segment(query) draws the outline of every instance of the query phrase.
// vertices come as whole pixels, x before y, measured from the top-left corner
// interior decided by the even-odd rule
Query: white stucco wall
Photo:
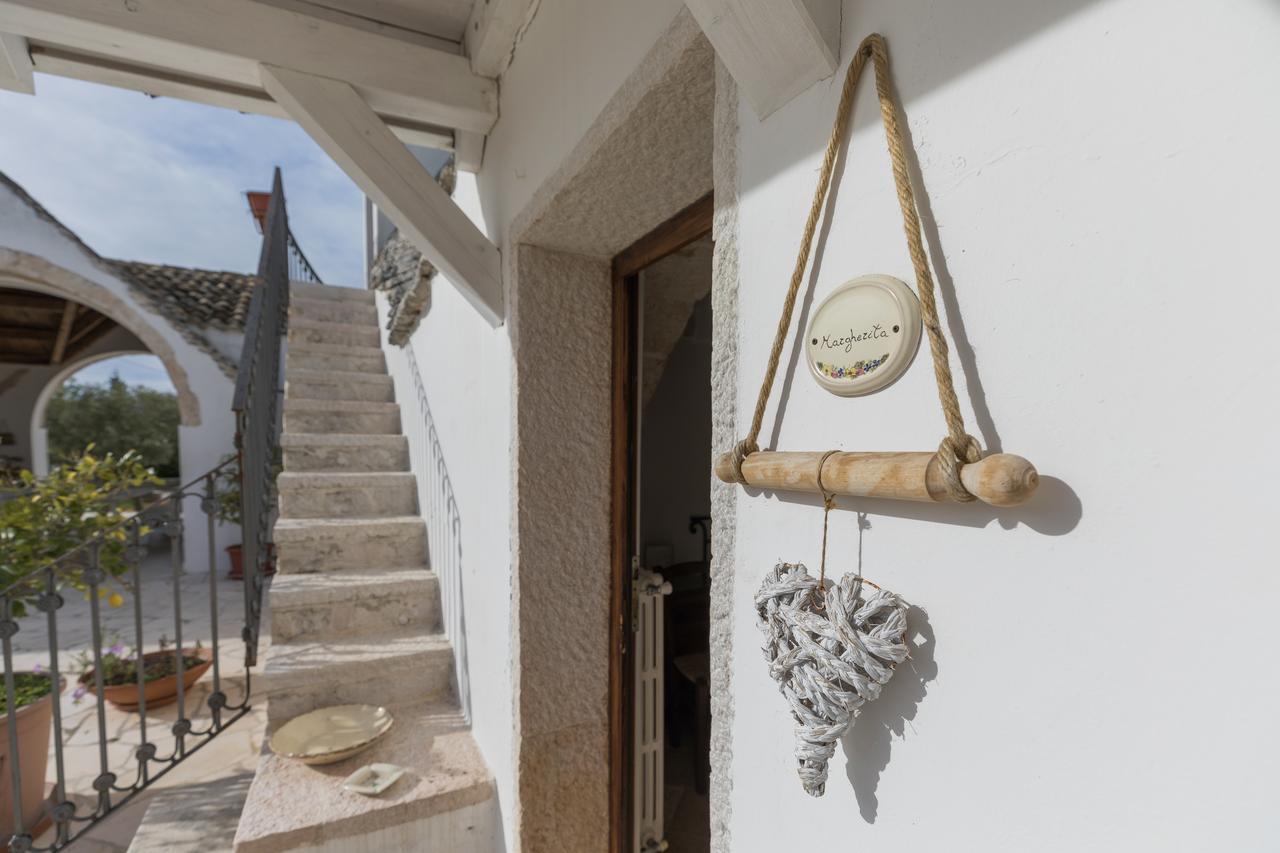
[[[187,341],[166,319],[150,310],[118,276],[108,270],[75,240],[36,212],[7,186],[0,183],[0,286],[30,289],[72,298],[103,312],[145,340],[149,335],[173,354],[166,365],[171,373],[175,367],[184,374],[183,381],[173,383],[181,389],[184,384],[196,398],[196,406],[187,405],[179,431],[179,464],[184,477],[195,477],[213,467],[234,448],[234,418],[230,409],[234,386],[210,356]],[[208,532],[197,500],[193,497],[184,503],[187,568],[191,571],[207,571]],[[238,540],[238,530],[223,527],[218,530],[219,549]],[[225,568],[225,555],[219,554],[220,565]]]
[[[841,71],[760,123],[744,103],[740,111],[739,424],[754,402],[843,74],[856,44],[873,29],[885,34],[932,211],[928,241],[946,298],[944,326],[959,339],[952,359],[970,428],[987,445],[1030,457],[1044,477],[1035,502],[1016,510],[848,500],[831,520],[835,572],[854,569],[860,548],[855,509],[868,513],[860,546],[865,574],[908,598],[920,648],[843,740],[823,799],[805,796],[792,768],[790,717],[761,659],[751,597],[777,558],[817,565],[822,515],[817,497],[737,494],[732,673],[733,719],[729,827],[720,850],[1179,851],[1274,849],[1280,834],[1275,781],[1280,771],[1280,690],[1273,678],[1270,608],[1280,595],[1269,484],[1280,472],[1270,447],[1280,412],[1274,377],[1280,344],[1270,322],[1280,308],[1272,255],[1280,144],[1280,15],[1274,3],[1258,0],[1214,5],[1133,0],[1025,4],[1002,0],[963,4],[861,0],[845,3]],[[786,358],[760,444],[795,450],[928,450],[944,432],[926,355],[897,385],[867,399],[829,396]],[[816,281],[816,298],[855,274],[881,272],[912,280],[871,82],[863,80],[847,164]]]
[[[511,606],[512,348],[509,326],[490,328],[443,276],[434,280],[430,307],[406,348],[386,347],[426,515],[431,482],[446,471],[456,505],[456,528],[428,516],[434,560],[443,559],[453,581],[441,576],[446,613],[459,606],[450,635],[455,644],[475,738],[496,780],[506,850],[515,850],[515,795],[512,614]],[[644,4],[582,1],[542,5],[520,43],[514,62],[502,80],[499,122],[488,137],[483,168],[478,175],[459,173],[455,199],[507,254],[506,230],[534,193],[576,145],[586,129],[684,5],[677,0]],[[409,358],[415,359],[430,414],[421,410]]]

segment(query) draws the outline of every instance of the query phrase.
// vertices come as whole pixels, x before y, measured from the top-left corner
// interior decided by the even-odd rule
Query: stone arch
[[[12,249],[0,249],[0,286],[36,291],[71,300],[85,305],[103,314],[136,336],[147,348],[148,352],[161,360],[177,393],[181,427],[199,426],[201,422],[199,399],[192,388],[186,372],[170,344],[156,327],[156,320],[148,317],[107,287],[35,255]]]
[[[48,405],[60,387],[74,374],[98,362],[126,355],[155,355],[147,350],[133,349],[117,349],[85,356],[66,364],[49,379],[37,397],[32,407],[30,428],[31,444],[31,464],[33,472],[38,476],[46,476],[49,472],[49,460],[47,418]]]

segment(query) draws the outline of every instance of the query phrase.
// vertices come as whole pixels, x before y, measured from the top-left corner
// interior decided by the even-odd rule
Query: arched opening
[[[145,464],[164,480],[181,482],[178,429],[179,415],[176,392],[161,361],[149,352],[108,350],[81,358],[53,375],[37,399],[32,412],[33,468],[38,474],[74,456],[92,443],[97,451],[121,454],[130,450],[138,452]]]

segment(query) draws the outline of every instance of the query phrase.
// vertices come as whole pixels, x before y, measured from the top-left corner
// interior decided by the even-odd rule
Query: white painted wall
[[[441,574],[446,613],[454,613],[449,633],[454,641],[477,742],[496,781],[506,849],[513,850],[515,821],[511,611],[511,395],[512,349],[508,326],[491,329],[445,278],[434,281],[430,308],[405,349],[385,345],[430,531],[433,565]],[[510,222],[563,159],[683,5],[678,0],[644,3],[579,1],[543,5],[527,31],[501,86],[500,120],[488,138],[483,168],[478,174],[459,173],[455,199],[501,248]],[[441,507],[440,477],[447,472],[456,506],[456,527],[428,509],[432,500]],[[421,405],[409,359],[415,360],[429,414]]]
[[[101,265],[85,248],[47,220],[39,216],[8,187],[0,183],[0,249],[9,249],[33,255],[84,279],[110,297],[120,300],[145,324],[159,334],[172,351],[199,403],[199,423],[179,426],[179,464],[184,477],[193,477],[215,466],[234,446],[234,418],[230,409],[234,386],[210,356],[184,339],[177,329],[142,303],[125,282]],[[189,571],[207,571],[208,536],[197,498],[184,502],[186,562]],[[0,286],[29,288],[66,296],[62,291],[42,283],[11,280],[0,274]],[[219,528],[217,535],[219,549],[238,540],[238,530]],[[225,566],[225,555],[219,554],[220,565]]]
[[[886,35],[937,228],[929,238],[938,277],[956,289],[943,325],[965,330],[953,359],[970,428],[987,444],[1030,457],[1044,475],[1039,496],[1022,510],[847,501],[831,520],[835,571],[854,569],[859,546],[855,509],[869,514],[861,549],[865,574],[908,598],[921,647],[838,749],[824,799],[806,797],[792,768],[790,717],[760,658],[751,596],[777,558],[818,564],[822,514],[817,498],[738,493],[732,670],[735,714],[728,850],[1273,851],[1280,836],[1275,780],[1280,772],[1280,687],[1275,683],[1271,609],[1280,597],[1271,484],[1280,474],[1272,446],[1280,411],[1274,375],[1280,347],[1272,322],[1280,308],[1273,252],[1280,151],[1280,9],[1266,0],[1214,5],[1146,0],[1028,4],[1002,0],[960,4],[861,0],[845,3],[841,74],[860,38],[875,29]],[[741,106],[739,424],[750,414],[838,94],[839,78],[819,84],[762,123]],[[827,395],[786,359],[760,444],[788,449],[927,450],[944,432],[925,355],[897,385],[866,400]],[[848,277],[875,271],[912,279],[872,89],[864,80],[847,168],[816,279],[817,299]],[[786,413],[774,435],[780,397]]]

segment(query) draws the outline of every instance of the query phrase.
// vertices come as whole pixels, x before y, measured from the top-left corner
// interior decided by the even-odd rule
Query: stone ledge
[[[396,825],[436,818],[490,800],[494,795],[493,781],[460,712],[450,704],[433,703],[391,708],[396,720],[389,735],[369,750],[337,764],[313,767],[278,757],[265,751],[250,789],[235,840],[236,853],[263,853],[324,845],[351,837],[353,850],[360,849],[354,837],[372,834]],[[395,763],[407,769],[407,773],[380,797],[366,797],[341,790],[341,781],[360,766],[377,762]]]

